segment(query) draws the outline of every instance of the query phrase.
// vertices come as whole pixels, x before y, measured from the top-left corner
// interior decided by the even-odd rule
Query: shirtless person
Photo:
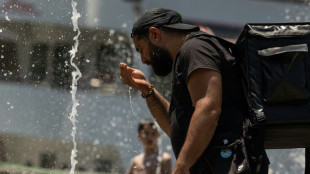
[[[142,153],[134,157],[131,161],[130,166],[126,173],[127,174],[170,174],[171,172],[171,157],[168,153],[164,152],[159,155],[159,151],[157,142],[160,135],[156,126],[153,120],[147,119],[141,121],[138,126],[138,132],[137,137],[142,143],[144,147],[144,153]]]

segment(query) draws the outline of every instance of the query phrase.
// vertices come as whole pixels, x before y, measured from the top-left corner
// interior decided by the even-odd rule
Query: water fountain
[[[72,134],[73,144],[73,149],[71,153],[71,167],[70,174],[74,174],[75,167],[78,162],[75,158],[77,155],[76,131],[77,129],[76,125],[77,119],[76,120],[77,113],[77,107],[79,104],[76,98],[77,87],[77,83],[78,81],[82,76],[82,75],[79,69],[75,63],[74,62],[75,57],[76,59],[76,54],[78,50],[79,43],[78,41],[80,33],[80,31],[78,25],[78,19],[81,15],[77,11],[77,2],[73,0],[72,1],[71,3],[72,7],[72,17],[71,17],[73,25],[73,31],[77,31],[77,35],[74,38],[75,43],[71,50],[70,51],[70,57],[71,55],[70,61],[70,65],[75,69],[72,73],[72,83],[71,87],[72,101],[73,104],[69,119],[72,123],[73,126],[71,136]]]

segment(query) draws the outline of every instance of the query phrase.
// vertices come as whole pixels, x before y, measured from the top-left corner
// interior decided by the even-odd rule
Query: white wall
[[[222,23],[232,24],[240,24],[262,22],[286,22],[309,21],[310,19],[310,9],[309,5],[301,3],[288,3],[285,1],[252,0],[195,0],[191,1],[187,0],[155,0],[157,1],[144,0],[143,4],[145,8],[160,7],[170,8],[179,11],[183,16],[183,18],[191,18]]]

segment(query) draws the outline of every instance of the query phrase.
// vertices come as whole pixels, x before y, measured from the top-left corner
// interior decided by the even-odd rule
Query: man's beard
[[[164,76],[168,75],[171,71],[172,69],[173,61],[169,53],[166,49],[156,46],[150,42],[149,44],[150,52],[150,63],[152,67],[155,74],[159,76]]]

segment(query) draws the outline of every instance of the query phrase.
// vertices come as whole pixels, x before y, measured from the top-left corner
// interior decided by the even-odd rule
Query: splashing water
[[[134,111],[133,105],[133,101],[131,93],[132,87],[129,87],[129,90],[128,90],[130,102],[131,109],[133,116],[137,117],[137,115]]]
[[[75,41],[74,47],[73,45],[72,50],[70,50],[70,57],[71,55],[70,62],[71,66],[76,70],[72,72],[72,83],[71,88],[72,100],[73,104],[69,119],[72,122],[73,126],[71,134],[73,141],[73,148],[71,154],[71,167],[70,174],[74,174],[75,167],[78,162],[75,158],[77,155],[77,145],[75,136],[76,134],[76,124],[77,120],[76,119],[77,113],[77,109],[76,109],[79,104],[76,98],[77,85],[77,81],[82,77],[82,75],[79,69],[75,63],[73,61],[75,57],[78,50],[78,44],[79,46],[78,38],[80,34],[80,31],[78,27],[78,18],[82,16],[78,13],[76,8],[77,4],[78,3],[73,0],[72,1],[71,3],[72,7],[72,15],[71,19],[73,24],[73,31],[77,31],[78,32],[76,36],[72,39]]]

